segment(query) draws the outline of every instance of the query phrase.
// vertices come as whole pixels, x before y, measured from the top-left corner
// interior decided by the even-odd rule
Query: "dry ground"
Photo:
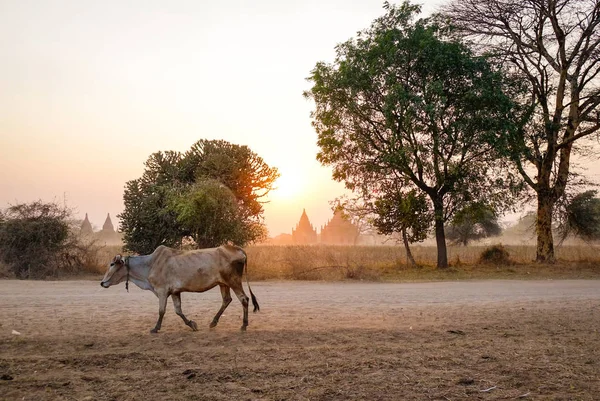
[[[189,331],[169,305],[162,331],[157,336],[149,333],[157,316],[157,300],[150,292],[132,288],[128,294],[122,285],[103,290],[97,281],[33,282],[0,280],[0,399],[7,400],[325,400],[453,400],[472,399],[585,400],[600,399],[600,280],[546,281],[490,281],[400,284],[366,283],[255,282],[253,287],[263,311],[251,315],[248,332],[240,334],[241,306],[235,299],[215,329],[207,328],[220,303],[218,289],[202,294],[183,294],[183,311],[201,327],[198,332]]]

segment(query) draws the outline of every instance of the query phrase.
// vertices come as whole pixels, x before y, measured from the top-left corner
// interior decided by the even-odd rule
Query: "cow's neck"
[[[128,263],[130,268],[129,275],[129,280],[131,281],[140,288],[144,290],[154,290],[148,279],[152,265],[151,262],[151,255],[145,255],[143,256],[130,256]]]

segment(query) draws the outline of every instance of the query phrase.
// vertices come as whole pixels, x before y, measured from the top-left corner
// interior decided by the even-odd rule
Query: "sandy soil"
[[[182,295],[183,312],[199,324],[199,331],[192,332],[169,307],[160,334],[149,334],[157,318],[157,300],[153,294],[131,286],[129,294],[122,285],[104,290],[94,281],[42,282],[0,281],[0,399],[11,400],[324,400],[450,400],[473,399],[591,400],[600,398],[600,281],[498,281],[398,284],[354,283],[256,282],[252,287],[261,305],[261,313],[251,314],[248,331],[240,334],[241,306],[235,299],[214,330],[207,327],[220,305],[220,291]]]

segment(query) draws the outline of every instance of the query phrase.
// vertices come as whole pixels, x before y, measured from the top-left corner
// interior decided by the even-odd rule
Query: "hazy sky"
[[[310,124],[311,103],[301,95],[310,85],[305,79],[318,60],[332,61],[335,45],[353,36],[383,12],[381,0],[326,0],[294,2],[270,0],[238,1],[86,1],[0,0],[0,207],[37,199],[67,201],[81,218],[87,212],[94,226],[101,226],[108,212],[113,217],[123,210],[122,195],[125,181],[141,176],[145,159],[159,149],[184,151],[200,138],[221,139],[248,146],[281,172],[280,190],[272,194],[265,216],[271,235],[292,231],[304,207],[314,225],[324,224],[331,215],[329,202],[343,191],[343,185],[330,180],[330,171],[316,163],[316,135]],[[426,2],[424,9],[428,14],[439,1]]]
[[[381,0],[315,0],[292,2],[278,0],[180,1],[0,0],[0,207],[36,199],[66,201],[82,217],[87,212],[93,224],[100,228],[108,212],[114,217],[123,210],[122,196],[125,181],[141,177],[144,162],[151,153],[161,150],[185,151],[200,138],[219,139],[246,145],[281,171],[280,190],[273,193],[264,215],[271,235],[292,231],[304,207],[315,227],[324,224],[331,216],[329,201],[342,193],[343,185],[330,180],[330,171],[316,162],[316,135],[310,124],[311,102],[303,98],[302,92],[311,86],[305,79],[318,60],[332,61],[335,45],[353,36],[383,12]],[[443,1],[422,1],[426,15]]]

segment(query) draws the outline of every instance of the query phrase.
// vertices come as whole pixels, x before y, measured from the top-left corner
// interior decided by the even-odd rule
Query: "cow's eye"
[[[115,266],[114,265],[114,262],[110,264],[111,267]]]

